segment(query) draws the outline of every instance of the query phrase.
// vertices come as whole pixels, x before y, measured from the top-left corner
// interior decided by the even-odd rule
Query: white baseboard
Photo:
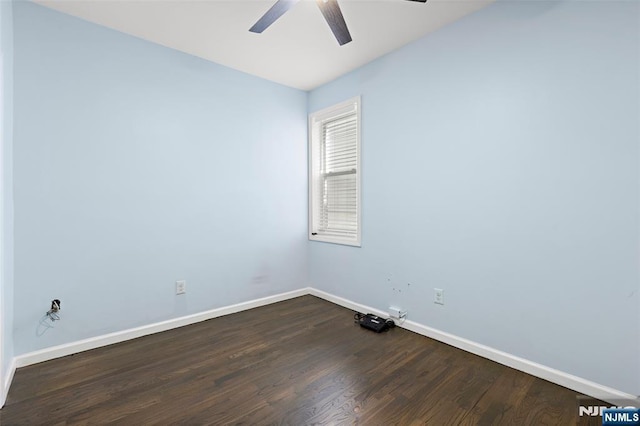
[[[625,401],[629,404],[638,407],[640,403],[640,397],[611,388],[516,356],[424,325],[408,320],[398,326],[411,331],[485,358],[570,389],[585,395],[593,397],[615,404]],[[389,313],[348,300],[314,288],[310,288],[308,293],[341,306],[363,313],[372,313],[379,316],[387,317]]]
[[[9,390],[11,384],[17,367],[16,364],[16,358],[12,358],[7,374],[4,380],[3,392],[0,396],[0,408],[4,407]]]
[[[388,313],[314,288],[307,287],[293,291],[203,312],[152,324],[53,347],[21,355],[13,359],[8,376],[5,380],[4,395],[0,395],[0,402],[4,402],[16,369],[22,367],[108,345],[196,323],[210,319],[310,294],[341,306],[360,312],[372,313],[381,316],[387,316]],[[616,404],[621,401],[629,401],[630,405],[640,406],[640,397],[629,394],[501,351],[412,321],[408,320],[398,326],[403,328],[466,351],[587,395]]]
[[[18,368],[93,349],[180,327],[258,307],[282,301],[309,294],[308,287],[296,290],[215,309],[199,313],[172,319],[143,326],[103,335],[27,353],[14,358],[14,364]]]

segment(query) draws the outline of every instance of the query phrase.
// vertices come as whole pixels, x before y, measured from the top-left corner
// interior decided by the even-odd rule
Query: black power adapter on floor
[[[354,315],[355,322],[359,323],[361,327],[369,329],[378,333],[389,330],[391,328],[395,327],[394,321],[390,319],[385,319],[372,314],[363,314],[356,312]]]

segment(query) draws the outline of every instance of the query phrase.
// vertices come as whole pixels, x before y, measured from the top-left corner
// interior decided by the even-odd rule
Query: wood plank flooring
[[[295,425],[328,424],[400,425],[494,424],[515,425],[577,424],[577,409],[575,392],[399,328],[380,334],[363,329],[353,322],[353,312],[312,296],[298,298],[19,369],[16,373],[6,405],[0,412],[0,425],[120,424],[124,425],[277,424]]]

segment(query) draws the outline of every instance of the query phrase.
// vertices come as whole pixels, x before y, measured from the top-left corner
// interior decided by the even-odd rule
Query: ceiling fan
[[[318,6],[339,44],[343,45],[352,41],[351,37],[337,0],[316,0]],[[294,6],[300,0],[278,0],[248,31],[260,34],[286,12]],[[407,0],[417,2],[426,3],[427,0]]]

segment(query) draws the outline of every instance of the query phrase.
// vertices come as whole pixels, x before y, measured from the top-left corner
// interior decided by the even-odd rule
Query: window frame
[[[362,196],[361,185],[362,164],[361,159],[361,97],[357,96],[337,104],[309,114],[308,119],[308,175],[309,179],[308,186],[308,236],[309,240],[350,246],[361,247],[362,222],[361,217]],[[322,141],[321,131],[322,123],[350,113],[355,111],[356,117],[356,230],[355,238],[344,238],[334,235],[328,235],[317,232],[320,220],[319,193],[319,183],[321,176],[319,172],[320,152],[320,145]]]

